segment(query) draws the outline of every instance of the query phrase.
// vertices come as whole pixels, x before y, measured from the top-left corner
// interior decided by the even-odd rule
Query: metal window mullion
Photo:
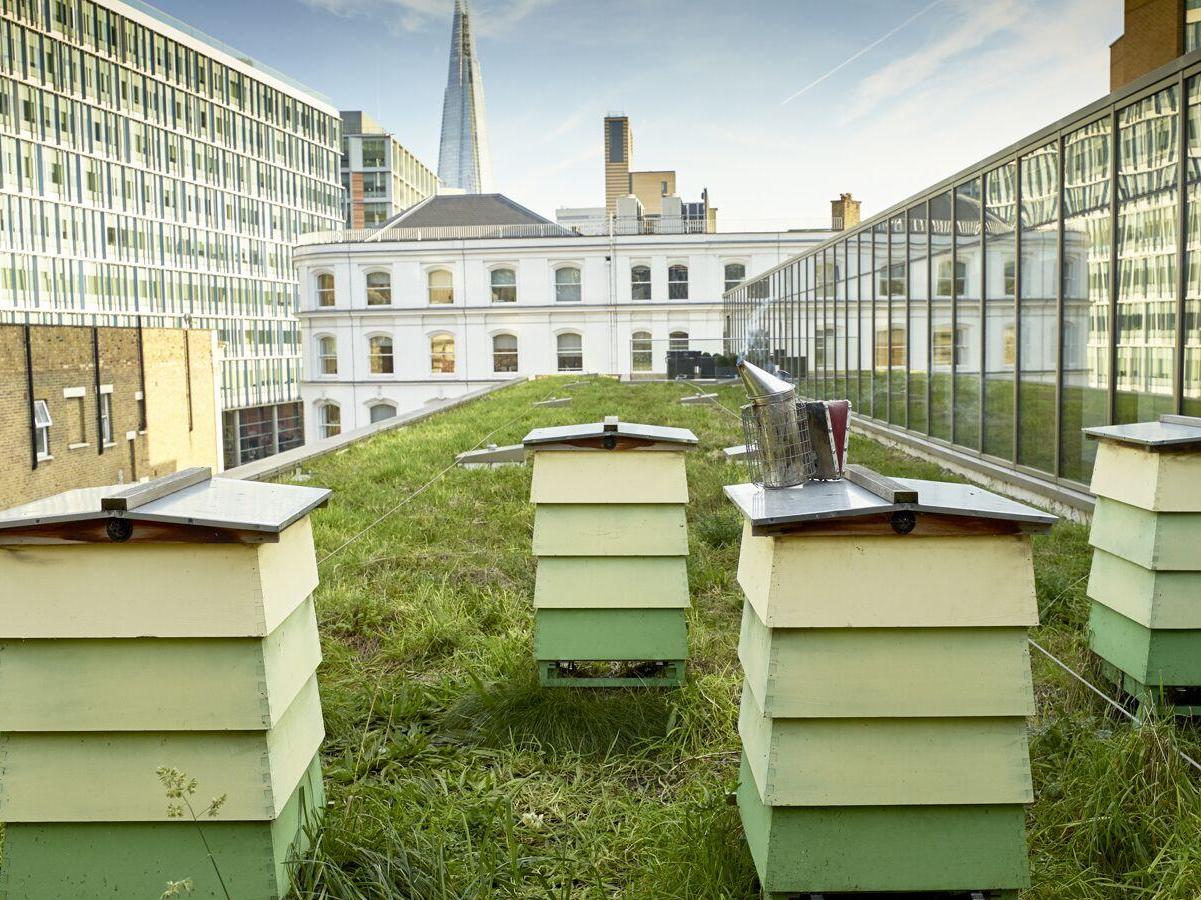
[[[1111,190],[1110,211],[1111,236],[1110,259],[1109,338],[1107,350],[1109,367],[1107,393],[1107,424],[1116,422],[1117,383],[1118,300],[1120,291],[1118,248],[1118,212],[1120,136],[1118,112],[1116,106],[1111,112],[1111,138],[1113,150],[1110,163]]]
[[[978,430],[977,434],[978,450],[983,454],[985,446],[987,385],[986,367],[987,363],[987,268],[986,213],[989,173],[985,172],[980,175],[979,228],[979,249],[981,261],[979,281],[978,304],[978,320],[980,329],[978,406]],[[1000,171],[999,167],[992,172]]]
[[[1022,277],[1022,238],[1023,234],[1022,217],[1022,185],[1023,163],[1022,157],[1015,158],[1015,279],[1013,305],[1015,345],[1014,358],[1013,400],[1011,409],[1012,427],[1012,439],[1011,458],[1015,467],[1019,460],[1021,418],[1019,413],[1021,397],[1020,389],[1022,370],[1022,321],[1021,317]]]
[[[957,444],[956,419],[958,364],[957,351],[957,334],[959,297],[957,283],[958,245],[958,186],[953,186],[951,192],[951,283],[951,378],[949,395],[950,399],[950,443]]]
[[[911,329],[910,311],[911,295],[910,280],[911,250],[910,246],[911,236],[910,210],[907,210],[903,218],[905,230],[904,255],[904,328],[903,332],[905,343],[903,357],[905,361],[902,376],[904,380],[905,392],[904,426],[907,430],[910,426],[912,401],[910,389],[911,361],[909,351],[911,344],[910,327]]]
[[[1064,254],[1065,244],[1064,219],[1065,199],[1065,151],[1064,135],[1061,131],[1056,139],[1057,157],[1057,268],[1058,275],[1056,287],[1056,347],[1055,351],[1056,371],[1053,418],[1054,427],[1052,473],[1058,478],[1061,471],[1063,389],[1064,367],[1064,327],[1065,313],[1064,280],[1066,269]]]
[[[1180,101],[1178,177],[1177,292],[1175,314],[1175,348],[1173,364],[1173,409],[1176,414],[1182,413],[1184,400],[1185,320],[1188,253],[1187,234],[1188,218],[1186,194],[1188,181],[1187,176],[1188,150],[1187,130],[1189,109],[1187,92],[1187,82],[1181,72],[1178,83]]]
[[[933,391],[932,387],[933,377],[933,305],[935,280],[933,272],[932,211],[933,196],[926,203],[926,267],[927,271],[926,300],[926,355],[927,359],[926,374],[926,436],[932,435],[933,412],[932,407]]]

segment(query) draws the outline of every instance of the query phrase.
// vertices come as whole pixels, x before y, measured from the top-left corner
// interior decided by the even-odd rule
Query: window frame
[[[395,375],[395,342],[391,334],[371,334],[367,336],[368,348],[369,373],[373,375]],[[382,344],[387,341],[387,353],[382,352]],[[381,349],[377,351],[377,342],[380,342]],[[385,360],[387,368],[384,370]],[[379,366],[377,370],[377,360]]]
[[[317,340],[316,353],[318,365],[318,374],[323,377],[336,376],[338,372],[337,336],[330,334],[320,334],[316,336]],[[332,345],[332,353],[327,355],[325,345],[328,340]],[[330,360],[332,360],[332,371],[327,368]]]
[[[558,265],[554,270],[554,298],[556,303],[571,303],[582,302],[582,268],[578,265],[573,263]],[[560,283],[561,273],[575,272],[576,282]],[[574,288],[575,297],[565,297],[561,295],[561,290]]]
[[[456,334],[446,331],[434,331],[427,336],[430,363],[429,368],[430,374],[435,376],[448,375],[455,375],[457,367],[457,361],[456,354],[457,348]],[[449,352],[445,348],[435,351],[435,345],[436,341],[449,341]],[[449,370],[445,366],[446,358],[449,357]]]
[[[491,336],[492,344],[492,370],[494,374],[508,374],[520,372],[519,341],[517,335],[511,332],[499,332]],[[497,340],[501,338],[511,338],[513,342],[513,349],[501,350],[497,348]],[[512,356],[512,368],[502,368],[497,364],[500,356]]]
[[[556,350],[556,371],[560,373],[568,373],[583,372],[583,333],[572,330],[566,330],[555,334]],[[560,341],[566,337],[575,337],[579,343],[578,351],[563,351]],[[564,355],[578,357],[579,361],[578,367],[564,367],[563,360]]]
[[[518,298],[517,289],[517,274],[515,266],[505,265],[500,265],[489,270],[490,302],[494,304],[515,304]],[[512,277],[512,284],[496,284],[497,275],[506,272],[510,273]],[[511,294],[511,299],[498,299],[498,294],[503,297]]]
[[[427,304],[433,306],[453,305],[455,301],[454,294],[454,274],[451,269],[443,267],[437,267],[426,270],[426,284]],[[446,275],[449,285],[436,287],[431,283],[435,275]],[[446,291],[446,300],[434,300],[434,291]]]
[[[676,263],[668,266],[668,300],[689,300],[689,282],[690,274],[688,265],[681,263]],[[683,279],[673,279],[673,274],[678,274],[681,270],[684,275]]]
[[[47,460],[52,458],[50,443],[50,429],[54,423],[50,414],[47,401],[43,399],[35,399],[34,404],[34,424],[36,432],[36,454],[38,460]]]
[[[392,306],[392,277],[389,271],[382,269],[377,269],[364,272],[365,306]],[[372,276],[383,277],[387,282],[385,286],[372,286],[371,282]],[[387,299],[373,301],[373,291],[377,297],[382,295]]]
[[[340,435],[342,426],[340,403],[328,400],[323,400],[318,405],[317,426],[320,440]],[[335,411],[337,421],[332,423],[329,420],[329,410]],[[330,432],[331,425],[334,430]]]
[[[316,304],[318,308],[331,308],[337,305],[336,279],[332,272],[323,271],[315,273],[314,278]],[[329,279],[329,287],[323,287],[323,279]]]
[[[636,300],[652,301],[653,297],[653,274],[650,266],[643,264],[631,265],[630,272],[631,299]],[[635,281],[635,275],[643,270],[647,273],[644,281]]]

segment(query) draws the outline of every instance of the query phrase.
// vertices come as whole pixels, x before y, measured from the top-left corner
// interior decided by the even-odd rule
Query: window
[[[455,341],[452,335],[443,333],[434,335],[430,338],[431,372],[437,374],[453,374],[455,370]]]
[[[668,268],[668,298],[672,300],[688,299],[688,267],[681,265],[673,265]]]
[[[386,272],[371,272],[366,275],[367,305],[391,305],[391,281],[390,274]]]
[[[518,345],[516,336],[509,334],[501,334],[493,336],[493,371],[499,373],[518,372]]]
[[[319,410],[319,430],[321,439],[338,435],[341,431],[340,408],[336,403],[327,402],[320,405]]]
[[[945,259],[938,262],[937,272],[936,297],[951,297],[953,288],[956,296],[961,296],[966,293],[966,284],[967,266],[965,262],[955,261],[954,266],[954,284],[951,275],[952,269],[951,260]]]
[[[109,445],[113,443],[112,413],[112,397],[111,393],[102,393],[101,398],[101,436],[103,445]]]
[[[452,274],[448,270],[431,270],[427,275],[429,303],[437,305],[450,304],[454,301]]]
[[[395,417],[397,413],[395,406],[389,403],[381,403],[372,404],[369,408],[370,423],[374,423]]]
[[[363,168],[384,168],[386,150],[385,141],[381,139],[363,139],[361,148]]]
[[[579,372],[583,370],[582,359],[582,336],[577,333],[565,333],[557,336],[557,369],[561,372]]]
[[[669,351],[687,351],[689,348],[689,334],[685,331],[672,331],[669,336]]]
[[[579,268],[573,267],[563,267],[555,270],[555,298],[557,302],[572,302],[581,300],[581,272]]]
[[[648,300],[652,299],[651,286],[651,269],[647,266],[639,265],[631,268],[631,284],[632,300]]]
[[[393,342],[391,337],[385,336],[374,336],[369,339],[369,348],[370,370],[371,374],[393,374],[394,370],[393,351]]]
[[[744,264],[740,263],[729,263],[724,266],[724,290],[728,291],[737,286],[745,279],[746,273],[746,268]]]
[[[650,372],[652,367],[652,342],[651,333],[647,331],[637,331],[632,334],[631,344],[632,360],[632,370],[636,372]]]
[[[335,305],[336,298],[335,294],[334,277],[331,273],[322,273],[317,275],[317,298],[319,307],[331,307]]]
[[[491,271],[491,298],[493,303],[509,303],[516,302],[517,293],[515,273],[513,269],[501,268]]]
[[[318,345],[318,351],[320,366],[321,375],[336,375],[338,370],[336,339],[330,335],[319,338]]]
[[[35,400],[34,407],[34,416],[36,432],[37,452],[37,458],[42,459],[50,458],[50,443],[49,438],[50,428],[53,423],[45,400]]]

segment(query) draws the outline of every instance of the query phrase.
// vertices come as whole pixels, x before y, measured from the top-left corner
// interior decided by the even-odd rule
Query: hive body
[[[937,534],[922,535],[921,518],[914,534],[898,534],[885,524],[874,531],[865,518],[764,526],[754,518],[758,504],[726,489],[746,514],[738,577],[746,595],[738,653],[745,674],[739,721],[743,755],[737,799],[745,831],[764,892],[770,897],[840,892],[1016,891],[1029,883],[1023,806],[1033,800],[1025,720],[1034,708],[1026,632],[1037,621],[1029,534],[1003,523],[939,524]]]
[[[214,796],[227,796],[217,815],[199,823],[231,896],[261,900],[281,899],[288,891],[287,857],[303,850],[324,804],[318,751],[324,734],[316,672],[321,653],[311,595],[317,584],[312,532],[306,515],[246,542],[206,543],[186,524],[171,538],[165,525],[152,526],[166,540],[139,539],[140,522],[134,522],[131,542],[23,543],[20,528],[0,534],[0,776],[0,821],[5,823],[4,865],[0,868],[0,898],[54,900],[87,896],[156,897],[170,880],[192,879],[194,897],[225,897],[200,834],[188,815],[171,818],[158,767],[178,768],[199,783],[191,803],[200,814]]]
[[[1151,423],[1092,429],[1088,432],[1099,444],[1092,488],[1097,497],[1090,539],[1094,552],[1088,587],[1091,604],[1089,623],[1089,647],[1100,657],[1104,673],[1127,693],[1143,703],[1161,702],[1188,716],[1201,709],[1201,423],[1195,425]]]
[[[688,498],[683,451],[696,443],[690,432],[621,423],[619,434],[611,422],[607,433],[603,425],[535,430],[525,441],[533,457],[531,500],[536,506],[532,553],[537,557],[534,652],[542,685],[615,686],[670,685],[682,683],[688,651],[686,614],[690,605],[686,564],[688,550],[685,508]]]

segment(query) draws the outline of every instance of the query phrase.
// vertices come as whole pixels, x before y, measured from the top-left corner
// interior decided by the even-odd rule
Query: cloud
[[[304,6],[344,18],[357,18],[379,23],[394,33],[414,32],[445,25],[451,17],[454,0],[299,0]],[[517,24],[541,8],[551,5],[557,0],[496,0],[484,6],[471,6],[475,32],[483,36],[496,37],[511,31]]]

